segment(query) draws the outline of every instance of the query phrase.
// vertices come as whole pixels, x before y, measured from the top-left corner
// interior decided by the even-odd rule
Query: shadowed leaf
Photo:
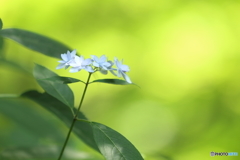
[[[71,108],[75,107],[74,106],[74,96],[72,91],[68,85],[66,84],[54,83],[56,82],[43,80],[41,79],[46,79],[52,77],[57,77],[59,76],[55,73],[44,67],[40,65],[36,64],[35,68],[33,73],[35,78],[41,87],[49,94],[61,101],[65,104]]]
[[[60,54],[72,49],[57,41],[39,34],[24,30],[12,28],[9,29],[4,29],[0,31],[0,35],[5,38],[7,38],[19,43],[20,44],[28,48],[46,55],[51,57],[60,58]]]
[[[4,95],[6,96],[0,98],[0,113],[6,117],[15,124],[19,128],[18,133],[13,133],[9,134],[4,137],[0,137],[0,147],[14,145],[24,145],[22,144],[28,145],[32,143],[35,143],[41,139],[47,139],[45,138],[51,139],[57,142],[60,140],[64,139],[64,135],[58,131],[58,128],[51,122],[49,122],[49,118],[46,118],[44,114],[40,114],[38,113],[39,109],[38,106],[28,99],[20,97],[5,97],[8,95]],[[17,137],[20,136],[21,138]],[[9,140],[7,141],[4,140]]]
[[[0,30],[1,30],[3,26],[3,23],[0,17]]]
[[[4,40],[1,36],[0,39],[0,58],[3,57],[3,53],[4,45]]]
[[[53,146],[33,146],[31,147],[17,147],[7,148],[0,152],[0,159],[3,160],[56,160],[59,155],[60,151],[60,148]],[[96,160],[97,158],[85,152],[80,152],[82,151],[75,150],[68,148],[65,149],[65,153],[63,156],[62,160],[76,159],[87,160]]]
[[[81,81],[81,80],[69,77],[54,76],[52,77],[51,77],[43,79],[38,79],[41,80],[45,80],[52,81],[56,83],[61,83],[65,84],[72,83],[81,82],[85,84],[85,82]]]
[[[60,119],[61,119],[69,128],[71,124],[73,119],[73,115],[70,109],[63,103],[57,99],[46,93],[40,93],[36,91],[27,91],[29,92],[25,92],[22,96],[26,97],[34,101],[49,111]],[[85,122],[77,122],[74,127],[73,130],[73,131],[81,140],[94,149],[98,151],[99,151],[94,139],[92,131],[92,128],[90,124]],[[87,119],[83,114],[81,111],[79,114],[79,118],[88,120]],[[76,109],[74,108],[73,107],[74,113],[76,113]]]
[[[97,79],[99,80],[95,80],[89,83],[94,83],[98,82],[101,83],[105,83],[119,85],[133,85],[133,83],[128,83],[127,81],[119,79]]]
[[[94,122],[91,122],[91,123],[93,130],[94,137],[99,149],[102,154],[106,159],[107,160],[143,160],[142,156],[141,155],[131,142],[130,142],[123,136],[119,133],[112,129],[102,124]]]

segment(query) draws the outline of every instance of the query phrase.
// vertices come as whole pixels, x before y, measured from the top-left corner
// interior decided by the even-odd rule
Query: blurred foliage
[[[124,58],[124,62],[130,66],[131,71],[129,75],[134,83],[138,84],[142,89],[132,86],[115,86],[98,83],[90,85],[82,110],[91,119],[105,124],[125,135],[145,156],[145,160],[154,160],[171,159],[175,160],[212,159],[209,155],[211,151],[222,152],[240,152],[238,146],[240,129],[238,127],[240,111],[240,75],[240,50],[239,46],[240,36],[240,2],[235,0],[214,0],[210,1],[168,0],[130,1],[120,0],[114,1],[106,0],[100,1],[74,0],[70,2],[66,1],[29,1],[25,0],[13,1],[1,0],[0,18],[4,21],[3,28],[19,28],[39,33],[60,41],[74,49],[78,50],[85,58],[93,54],[98,56],[104,54],[109,55],[109,60],[115,57]],[[32,76],[34,63],[38,63],[47,67],[62,76],[73,77],[84,81],[88,78],[84,72],[71,74],[64,70],[55,70],[57,60],[27,49],[10,40],[0,39],[0,92],[1,96],[18,95],[28,90],[35,89],[42,91]],[[13,146],[46,145],[56,144],[58,146],[62,144],[57,138],[64,137],[68,129],[50,113],[38,107],[34,102],[27,100],[19,100],[19,108],[11,114],[20,114],[23,110],[19,109],[29,106],[30,110],[35,110],[38,114],[34,120],[38,124],[48,120],[50,125],[57,127],[55,131],[57,135],[54,139],[47,132],[37,137],[31,134],[30,129],[21,125],[18,119],[14,119],[5,108],[0,113],[0,149]],[[74,91],[76,97],[81,97],[83,84],[68,84]],[[90,150],[73,136],[71,146],[89,151]],[[0,103],[8,104],[13,102],[8,99]],[[102,75],[98,74],[92,80],[102,78]],[[80,98],[76,98],[75,107],[78,103]],[[236,157],[228,157],[229,160]]]

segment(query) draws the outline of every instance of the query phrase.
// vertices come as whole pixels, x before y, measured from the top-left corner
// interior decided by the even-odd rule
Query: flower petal
[[[109,69],[105,66],[103,65],[102,64],[101,69],[106,70],[107,70]]]
[[[122,77],[122,71],[121,70],[117,70],[117,75],[118,77]]]
[[[92,59],[88,58],[89,59],[85,59],[82,63],[82,65],[90,65],[92,63]]]
[[[68,61],[71,60],[71,52],[68,52],[67,55],[67,59]]]
[[[80,71],[82,69],[79,67],[73,67],[68,71],[72,73]]]
[[[112,64],[108,62],[105,62],[101,64],[106,67],[110,67],[111,65]]]
[[[77,56],[75,56],[73,62],[70,64],[75,67],[77,66],[81,66],[82,64],[82,59],[84,58]]]
[[[74,58],[76,54],[76,49],[74,49],[71,53],[71,58]]]
[[[98,62],[98,57],[94,55],[91,55],[92,59],[96,62]]]
[[[132,83],[130,79],[127,75],[128,74],[126,74],[123,72],[122,71],[122,75],[125,80],[129,83]]]
[[[61,63],[55,68],[58,69],[64,68],[65,64],[64,63]]]
[[[125,65],[121,65],[121,70],[125,72],[129,72],[130,71],[129,66]]]
[[[103,55],[99,58],[99,62],[102,63],[106,61],[107,59],[108,58],[104,55]]]
[[[94,62],[93,61],[93,66],[98,67],[100,67],[98,63]]]
[[[108,70],[114,69],[111,67],[115,64],[111,61],[107,61],[110,65],[109,67],[108,65]]]
[[[116,57],[114,60],[117,68],[120,69],[121,69],[121,62],[119,62],[119,61]]]
[[[93,68],[89,66],[86,66],[84,69],[87,71],[92,73],[93,72],[94,72]]]
[[[64,61],[68,61],[67,54],[61,54],[61,57]]]

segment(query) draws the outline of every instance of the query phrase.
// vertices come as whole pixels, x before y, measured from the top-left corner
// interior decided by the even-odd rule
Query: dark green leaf
[[[1,30],[3,26],[3,23],[0,17],[0,30]]]
[[[34,158],[34,160],[47,159],[45,158],[50,159],[57,159],[57,155],[59,154],[59,149],[55,147],[38,147],[34,146],[36,147],[19,147],[5,148],[0,154],[0,159],[7,160],[29,160]]]
[[[50,95],[46,93],[43,93],[43,94],[36,91],[31,91],[24,93],[22,96],[29,98],[42,106],[42,107],[46,109],[55,115],[64,122],[69,128],[71,124],[73,119],[73,116],[70,109],[64,104],[60,101]],[[81,140],[94,149],[98,151],[99,151],[94,139],[91,125],[89,123],[83,122],[80,121],[80,122],[75,123],[75,127],[74,125],[73,131]],[[87,119],[83,114],[81,111],[79,114],[79,118],[88,120]],[[74,111],[76,114],[76,110],[74,107]]]
[[[72,83],[81,82],[85,84],[85,82],[81,81],[81,80],[69,77],[54,76],[52,77],[47,78],[43,79],[39,79],[41,80],[45,80],[52,81],[56,83],[61,83],[65,84]]]
[[[28,99],[20,97],[13,97],[11,98],[0,98],[0,113],[10,120],[10,122],[14,122],[12,124],[16,124],[16,127],[10,127],[10,128],[12,132],[6,131],[7,130],[4,131],[6,135],[4,137],[0,137],[0,147],[4,147],[14,145],[28,145],[36,143],[40,141],[40,140],[49,139],[53,140],[57,142],[64,139],[65,135],[64,135],[60,132],[59,132],[57,127],[54,123],[50,122],[51,118],[46,118],[46,115],[42,114],[41,113],[45,110],[40,110],[42,109],[37,107],[40,107]],[[18,130],[13,130],[14,128],[18,128]],[[11,123],[9,124],[8,122],[8,127]],[[18,137],[20,136],[21,138]]]
[[[53,146],[35,146],[33,147],[15,147],[4,149],[0,154],[0,159],[3,160],[56,160],[59,155],[60,151],[60,148]],[[87,160],[96,160],[97,158],[85,152],[82,152],[78,150],[73,150],[68,147],[65,149],[65,153],[63,156],[62,160],[76,159]]]
[[[4,45],[4,41],[2,37],[0,35],[0,58],[3,57],[3,53]]]
[[[49,56],[59,58],[61,53],[64,53],[71,49],[63,44],[57,41],[41,35],[28,31],[19,29],[11,28],[9,29],[4,29],[0,31],[0,35],[5,38],[8,38],[15,41],[28,48],[46,55]]]
[[[138,150],[134,147],[134,145],[130,142],[123,136],[119,133],[108,127],[102,124],[94,122],[92,122],[91,125],[92,125],[94,137],[99,149],[102,154],[106,159],[107,160],[143,160],[142,156],[141,155]]]
[[[0,51],[3,47],[4,41],[2,37],[0,37]]]
[[[95,82],[105,83],[119,85],[130,85],[134,83],[128,83],[127,81],[119,79],[97,79],[99,80],[95,80],[89,83],[97,83]]]
[[[35,68],[34,69],[34,76],[41,87],[49,94],[61,101],[68,106],[72,108],[74,107],[74,96],[72,91],[67,84],[56,83],[52,81],[40,80],[42,79],[46,79],[51,77],[55,77],[59,76],[55,73],[40,65],[36,64]]]

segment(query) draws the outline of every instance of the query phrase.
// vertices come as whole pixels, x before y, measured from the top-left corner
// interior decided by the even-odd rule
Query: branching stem
[[[73,128],[75,123],[78,119],[78,115],[80,111],[80,109],[82,105],[87,89],[90,79],[92,73],[89,73],[89,74],[86,84],[85,82],[85,87],[83,92],[81,100],[78,108],[77,111],[74,116],[69,130],[63,146],[59,156],[58,160],[62,160],[61,159],[62,156],[68,141]]]

